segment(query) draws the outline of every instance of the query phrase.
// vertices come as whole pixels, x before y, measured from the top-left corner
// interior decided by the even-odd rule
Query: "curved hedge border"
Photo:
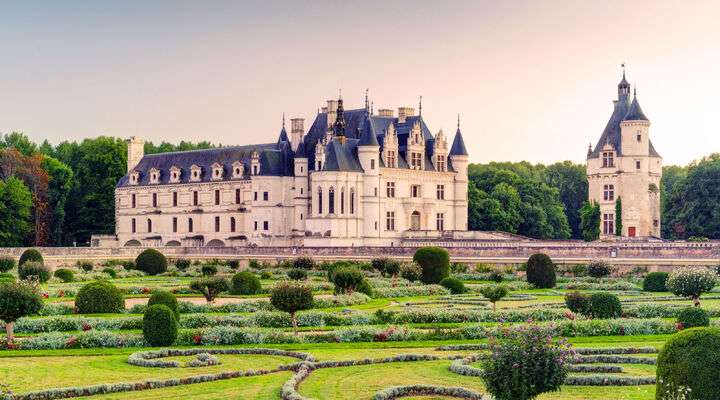
[[[580,386],[629,386],[648,385],[655,384],[656,380],[655,376],[622,376],[612,375],[596,374],[594,375],[571,375],[567,377],[564,383],[565,385]]]
[[[461,387],[447,387],[428,385],[411,385],[409,386],[397,386],[382,390],[378,392],[373,396],[373,400],[390,400],[404,397],[417,396],[440,396],[476,400],[482,400],[487,398],[478,393]]]
[[[172,361],[158,360],[162,358],[185,356],[191,356],[205,353],[215,355],[215,354],[228,355],[246,355],[250,354],[257,355],[263,355],[282,356],[294,358],[304,361],[314,361],[313,357],[306,353],[263,348],[240,348],[208,349],[193,348],[191,349],[166,349],[137,352],[131,354],[128,358],[128,363],[132,365],[143,367],[172,368],[177,368],[182,366],[178,361]]]

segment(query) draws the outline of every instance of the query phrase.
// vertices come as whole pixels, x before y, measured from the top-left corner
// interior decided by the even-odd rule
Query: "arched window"
[[[421,228],[421,217],[420,212],[416,211],[415,211],[411,214],[410,229],[413,230],[420,230]]]
[[[350,214],[354,214],[355,212],[355,192],[354,188],[350,190]]]
[[[236,230],[236,222],[235,217],[231,217],[230,222],[230,230],[231,232],[235,232]]]
[[[317,201],[318,207],[318,214],[322,214],[323,212],[323,196],[322,187],[318,187],[318,203]]]
[[[333,187],[330,187],[328,197],[328,213],[330,214],[334,214],[335,212],[335,192]]]
[[[343,188],[341,188],[340,203],[340,213],[343,214],[345,213],[345,189]]]
[[[147,219],[147,229],[148,233],[152,232],[152,221],[151,219]]]

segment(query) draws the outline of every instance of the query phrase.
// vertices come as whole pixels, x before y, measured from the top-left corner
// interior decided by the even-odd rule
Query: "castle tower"
[[[460,129],[460,119],[458,115],[457,129],[453,143],[450,150],[449,156],[452,167],[456,172],[454,183],[454,192],[455,230],[463,231],[468,229],[468,167],[469,159],[467,150]]]
[[[138,164],[144,155],[144,140],[133,136],[127,140],[127,149],[128,153],[127,160],[127,172],[131,172]]]
[[[630,96],[630,86],[624,76],[618,86],[618,99],[614,101],[614,109],[609,121],[594,150],[589,151],[587,157],[587,173],[589,185],[589,200],[597,202],[600,206],[601,214],[600,229],[601,237],[610,237],[616,235],[627,237],[660,237],[660,181],[662,174],[662,159],[655,149],[649,137],[650,122],[641,109],[636,92]]]

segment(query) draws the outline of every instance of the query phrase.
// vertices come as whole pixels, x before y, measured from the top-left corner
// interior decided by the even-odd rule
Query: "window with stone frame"
[[[436,230],[440,231],[444,231],[444,213],[437,213],[436,216]]]
[[[602,152],[602,166],[605,168],[610,168],[614,167],[614,152],[610,151],[606,152]]]
[[[445,186],[441,184],[438,184],[436,187],[436,199],[440,200],[444,200],[445,198],[444,193],[445,195]]]
[[[178,205],[178,192],[172,192],[172,201],[173,207],[177,207]]]
[[[386,185],[386,197],[390,198],[394,198],[395,196],[395,182],[387,182]]]
[[[330,214],[334,214],[335,212],[335,191],[333,187],[330,187],[328,193],[328,213]]]
[[[355,192],[354,188],[350,190],[350,201],[349,206],[350,210],[350,214],[355,214]]]
[[[188,232],[192,233],[194,230],[194,225],[193,220],[192,218],[188,218]]]
[[[137,219],[133,218],[131,220],[131,231],[132,233],[136,233],[136,220]]]
[[[443,172],[447,171],[447,165],[445,155],[437,155],[436,158],[436,167],[437,171]]]
[[[220,190],[215,190],[214,193],[215,201],[215,205],[220,205],[221,201],[221,194]]]
[[[605,213],[607,214],[603,214],[603,234],[606,235],[614,235],[615,233],[615,217],[613,213]]]
[[[411,169],[422,169],[422,153],[415,152],[411,152]]]
[[[202,170],[201,167],[200,167],[196,165],[192,165],[191,167],[191,171],[190,180],[193,181],[200,181],[201,179],[201,174]]]
[[[389,231],[394,231],[395,229],[395,212],[393,211],[390,211],[386,212],[386,230]]]
[[[154,168],[153,168],[151,169],[150,170],[150,178],[149,180],[151,184],[155,184],[159,183],[160,176],[160,172],[158,169]]]
[[[222,179],[224,174],[224,170],[223,166],[217,163],[214,163],[212,167],[213,170],[212,175],[212,179],[215,180],[220,180]]]
[[[323,192],[322,187],[319,186],[317,192],[317,203],[318,207],[317,212],[318,214],[322,214],[323,212]]]
[[[131,194],[131,208],[136,208],[137,204],[136,199],[136,194],[132,193],[134,194]]]
[[[391,168],[396,168],[397,166],[397,159],[396,152],[393,150],[386,150],[386,159],[385,161],[386,167]]]
[[[199,195],[198,191],[193,191],[193,204],[194,206],[198,206],[199,204]]]
[[[344,186],[342,189],[341,187],[340,200],[340,215],[345,214],[345,191]]]
[[[140,177],[140,173],[136,171],[133,171],[130,175],[130,184],[135,185],[136,185],[139,183]]]
[[[158,194],[156,193],[152,193],[152,207],[157,207],[158,205]]]
[[[219,216],[215,216],[214,219],[214,224],[215,232],[220,232],[220,218]]]
[[[172,220],[172,229],[173,233],[176,233],[177,231],[177,221],[178,223],[177,217],[173,217]]]
[[[615,199],[614,185],[612,184],[607,184],[603,186],[603,197],[604,201],[614,201]]]
[[[422,189],[421,185],[411,185],[411,188],[410,193],[412,198],[418,198],[422,197]]]

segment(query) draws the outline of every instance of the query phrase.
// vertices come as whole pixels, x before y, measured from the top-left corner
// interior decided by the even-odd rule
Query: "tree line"
[[[0,246],[59,246],[88,245],[92,233],[111,234],[115,228],[115,185],[126,172],[127,145],[124,139],[103,136],[76,141],[64,141],[54,146],[47,141],[37,145],[22,133],[15,132],[0,136]],[[542,239],[576,239],[595,240],[599,235],[599,206],[587,203],[588,185],[584,165],[563,161],[551,165],[533,164],[526,162],[493,162],[486,164],[470,164],[468,171],[469,230],[503,231]],[[662,207],[662,231],[664,239],[720,239],[720,154],[713,154],[687,166],[664,166],[660,191]],[[177,144],[165,142],[156,145],[151,142],[145,144],[145,154],[210,148],[215,145],[206,141],[195,143],[183,141]],[[623,222],[619,218],[615,228],[620,228]]]

